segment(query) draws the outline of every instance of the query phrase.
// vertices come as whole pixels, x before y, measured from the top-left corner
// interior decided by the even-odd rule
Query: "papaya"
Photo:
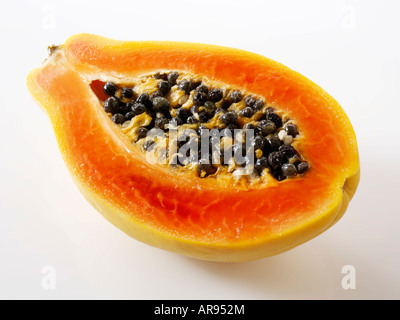
[[[204,44],[158,41],[122,41],[89,34],[71,36],[64,44],[50,47],[50,56],[27,76],[27,86],[32,96],[49,117],[63,158],[73,180],[86,199],[109,221],[128,235],[149,245],[197,259],[226,262],[250,261],[276,255],[298,246],[314,238],[332,226],[343,216],[358,186],[360,174],[357,140],[352,124],[340,104],[320,87],[304,76],[277,62],[257,54],[237,49]]]

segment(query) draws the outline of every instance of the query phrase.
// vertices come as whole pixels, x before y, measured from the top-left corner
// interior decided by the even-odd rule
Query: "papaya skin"
[[[300,74],[276,62],[256,54],[236,49],[194,43],[117,41],[86,33],[70,37],[39,68],[32,70],[27,79],[27,86],[32,96],[48,115],[53,127],[61,153],[74,181],[85,198],[110,222],[133,238],[159,248],[199,259],[226,262],[249,261],[279,254],[310,240],[328,229],[342,217],[356,191],[360,177],[358,151],[355,133],[347,116],[339,104],[321,88]],[[218,180],[196,178],[182,174],[177,174],[165,167],[147,163],[144,154],[129,143],[116,126],[106,116],[97,97],[89,88],[92,80],[110,80],[118,82],[127,82],[139,75],[157,70],[183,70],[239,87],[264,97],[275,106],[295,119],[301,131],[301,137],[297,147],[311,164],[311,169],[299,179],[290,179],[280,182],[270,180],[263,186],[247,190],[237,189]]]

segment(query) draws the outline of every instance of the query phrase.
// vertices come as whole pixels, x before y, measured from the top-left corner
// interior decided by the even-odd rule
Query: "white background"
[[[1,141],[0,172],[0,298],[9,299],[400,299],[400,212],[399,208],[400,186],[400,109],[399,98],[400,80],[399,1],[207,1],[81,1],[65,1],[10,1],[3,3],[0,12],[1,57],[0,62],[0,137]],[[25,86],[27,73],[45,59],[47,45],[63,43],[71,34],[88,32],[125,40],[175,40],[215,44],[234,47],[262,54],[280,62],[303,74],[321,86],[341,103],[353,124],[358,138],[362,173],[359,189],[346,214],[340,222],[319,237],[284,254],[254,262],[225,264],[193,260],[148,246],[130,238],[110,224],[85,201],[73,183],[61,159],[49,121],[32,100]],[[356,271],[356,289],[344,290],[341,285],[344,265],[352,265]],[[54,290],[43,288],[42,268],[49,265],[56,271],[56,286]]]

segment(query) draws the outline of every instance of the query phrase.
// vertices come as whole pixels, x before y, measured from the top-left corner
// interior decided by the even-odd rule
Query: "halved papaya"
[[[28,76],[27,85],[33,97],[44,108],[52,123],[63,158],[81,192],[94,207],[116,226],[131,236],[150,245],[200,259],[219,261],[244,261],[268,257],[288,250],[313,238],[329,228],[341,218],[356,190],[359,180],[359,161],[356,137],[350,121],[339,104],[321,88],[300,74],[276,62],[259,55],[235,49],[211,45],[175,42],[150,42],[117,41],[94,35],[80,34],[71,37],[62,45],[52,48],[49,58]],[[154,127],[166,131],[164,118],[179,120],[178,124],[194,130],[196,136],[200,129],[254,129],[256,138],[251,141],[253,148],[258,142],[267,144],[254,151],[254,173],[237,176],[233,174],[240,165],[205,165],[199,160],[181,165],[149,162],[148,151],[155,141],[147,142],[139,136]],[[211,109],[213,113],[207,116],[206,111]],[[292,158],[283,152],[292,152]],[[271,144],[274,137],[278,145]]]

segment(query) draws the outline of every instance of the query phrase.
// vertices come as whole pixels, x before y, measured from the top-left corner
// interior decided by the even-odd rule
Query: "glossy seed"
[[[210,119],[210,114],[205,111],[203,111],[199,113],[199,119],[201,123],[205,123],[209,121]]]
[[[156,79],[160,79],[166,81],[168,80],[168,74],[164,73],[158,73],[153,76]]]
[[[209,90],[208,96],[210,101],[215,102],[217,102],[221,100],[223,96],[223,94],[221,90],[216,88]]]
[[[306,161],[302,161],[304,162],[300,162],[297,166],[297,170],[299,174],[302,174],[306,172],[310,167],[309,163]]]
[[[299,133],[298,132],[296,125],[290,123],[285,126],[285,130],[287,134],[293,137],[297,137],[295,136]]]
[[[176,72],[172,72],[170,73],[169,73],[167,78],[168,82],[172,85],[175,85],[176,83],[177,78],[178,80],[179,74]]]
[[[187,120],[190,115],[191,117],[191,112],[188,110],[183,108],[179,108],[181,109],[178,109],[176,113],[176,117],[182,120],[182,121],[184,124]]]
[[[146,137],[148,132],[148,129],[144,127],[139,127],[137,131],[138,137],[138,139],[141,139]]]
[[[118,112],[119,110],[119,103],[118,99],[114,97],[109,97],[104,103],[104,109],[106,112],[114,114]]]
[[[140,103],[135,103],[132,107],[131,109],[134,114],[134,116],[139,115],[143,113],[147,110],[144,104]]]
[[[171,83],[167,81],[163,80],[158,83],[158,88],[162,95],[166,95],[170,91],[171,87]]]
[[[256,101],[256,99],[252,96],[247,96],[244,100],[246,106],[251,107],[253,107]]]
[[[242,93],[240,91],[236,90],[234,91],[232,91],[229,95],[229,99],[232,103],[236,103],[240,101],[242,98]]]
[[[288,177],[293,176],[297,174],[297,170],[294,164],[286,163],[282,165],[281,169],[283,174]]]
[[[156,97],[152,100],[153,106],[153,110],[156,112],[166,113],[168,112],[170,107],[170,103],[166,98],[162,97]]]
[[[133,97],[134,93],[132,89],[130,88],[123,88],[121,93],[123,98],[125,98],[129,99]]]
[[[220,103],[220,107],[225,110],[226,110],[230,107],[232,103],[228,100],[224,100]]]
[[[267,114],[267,119],[275,123],[276,128],[280,128],[282,125],[282,118],[281,120],[280,116],[273,112],[271,112]]]
[[[179,83],[178,87],[180,90],[185,91],[186,95],[187,94],[189,93],[191,88],[191,84],[190,81],[186,80],[183,80]]]
[[[253,141],[252,144],[253,148],[254,146],[254,150],[264,150],[266,147],[266,141],[263,137],[259,136],[255,136]]]
[[[251,107],[247,107],[245,108],[240,111],[240,115],[243,117],[248,118],[252,117],[253,113],[254,115],[254,111]]]
[[[273,151],[275,152],[270,153],[268,157],[268,160],[270,164],[273,168],[277,168],[277,167],[282,165],[284,162],[284,156],[279,152]]]
[[[103,87],[103,91],[106,95],[111,96],[113,96],[118,89],[118,86],[112,82],[107,82]]]
[[[113,115],[111,119],[112,119],[114,123],[119,124],[120,124],[124,123],[126,119],[124,115],[119,113],[117,113]]]
[[[126,113],[125,116],[126,120],[130,120],[135,116],[134,112],[130,111]]]
[[[267,137],[266,140],[270,151],[277,151],[280,146],[282,143],[280,139],[276,136],[275,135],[273,136]]]
[[[126,114],[128,112],[130,112],[133,105],[132,101],[127,103],[119,103],[119,111],[118,111],[119,113]]]
[[[236,124],[237,120],[237,117],[235,113],[233,112],[227,112],[221,116],[221,121],[226,124],[228,125],[231,124]]]
[[[263,120],[258,123],[257,128],[260,130],[261,134],[265,135],[265,136],[275,132],[276,128],[275,123],[269,120]]]
[[[206,85],[202,84],[200,85],[195,89],[197,93],[198,92],[201,92],[207,94],[208,94],[209,89]]]
[[[267,168],[269,164],[268,158],[266,157],[262,157],[258,159],[257,159],[254,167],[259,173],[263,170]]]
[[[207,95],[203,92],[196,92],[193,96],[193,102],[196,106],[200,106],[204,105],[207,100]]]
[[[257,111],[261,110],[264,106],[265,104],[263,100],[261,99],[257,100],[256,100],[253,106],[253,108]]]
[[[287,145],[283,144],[284,145],[279,146],[279,152],[280,152],[285,156],[288,158],[290,158],[298,154],[295,148],[291,145]]]
[[[148,106],[151,102],[150,103],[150,98],[148,93],[141,93],[137,98],[135,102],[144,104],[144,105]]]

